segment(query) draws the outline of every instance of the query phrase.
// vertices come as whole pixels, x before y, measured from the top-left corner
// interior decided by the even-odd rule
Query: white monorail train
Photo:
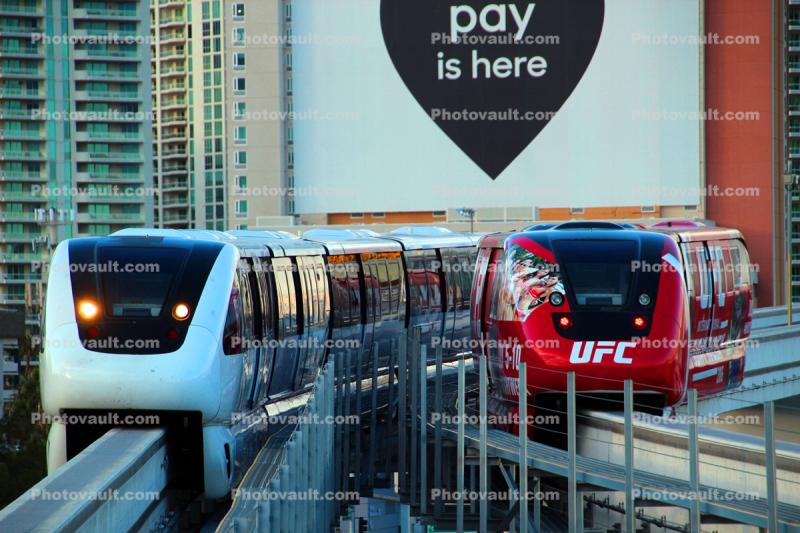
[[[299,238],[286,232],[126,229],[107,237],[70,239],[59,244],[53,256],[47,288],[44,352],[41,364],[41,386],[44,411],[59,422],[52,424],[48,440],[48,469],[50,473],[117,423],[138,423],[137,416],[158,416],[159,424],[169,427],[173,445],[180,449],[179,482],[203,490],[207,499],[225,496],[251,462],[258,448],[245,422],[269,404],[286,399],[311,386],[330,349],[345,346],[378,346],[379,357],[386,358],[393,339],[406,327],[417,327],[426,335],[466,341],[469,337],[469,297],[478,238],[437,228],[406,228],[382,235],[370,231],[314,230]],[[91,420],[97,423],[70,423]]]

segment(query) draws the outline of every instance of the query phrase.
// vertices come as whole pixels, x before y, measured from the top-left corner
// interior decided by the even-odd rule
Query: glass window
[[[622,306],[626,304],[633,274],[632,263],[636,256],[636,244],[632,241],[612,241],[560,240],[554,242],[557,260],[563,271],[565,283],[571,290],[578,306]]]
[[[242,3],[232,3],[233,16],[233,20],[239,21],[243,21],[245,17],[245,5]]]
[[[234,277],[234,281],[229,300],[228,308],[223,335],[223,350],[226,355],[230,355],[242,353],[243,349],[242,336],[242,329],[244,318],[239,282],[238,277]]]
[[[245,46],[245,28],[239,27],[235,27],[237,28],[233,28],[233,33],[232,44],[235,46]]]
[[[119,248],[105,247],[98,250],[98,263],[103,264],[116,264],[119,268],[101,274],[101,280],[104,303],[107,315],[115,317],[143,317],[154,318],[161,315],[163,306],[173,284],[175,278],[183,267],[185,252],[177,249],[163,248],[154,249],[148,248]]]
[[[246,61],[245,52],[233,52],[233,62],[234,70],[244,70]]]

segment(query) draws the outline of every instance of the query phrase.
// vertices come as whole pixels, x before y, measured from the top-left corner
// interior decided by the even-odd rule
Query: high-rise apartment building
[[[119,228],[152,224],[152,147],[151,102],[148,86],[150,76],[149,19],[147,5],[141,1],[33,0],[0,0],[0,247],[0,307],[29,309],[28,325],[34,326],[48,251],[56,242],[69,237],[109,233]]]
[[[151,4],[153,36],[153,87],[155,181],[157,185],[156,222],[160,227],[217,229],[252,228],[292,224],[290,162],[288,136],[291,130],[285,119],[290,106],[291,48],[287,42],[291,14],[289,1],[160,0]]]

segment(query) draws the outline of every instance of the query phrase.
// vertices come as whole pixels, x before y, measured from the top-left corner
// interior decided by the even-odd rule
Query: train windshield
[[[578,306],[622,306],[626,304],[633,274],[633,263],[636,257],[636,243],[632,241],[610,240],[560,240],[553,243],[559,265],[564,271],[566,281],[571,288]]]
[[[182,268],[186,254],[184,250],[170,248],[102,247],[98,249],[98,263],[104,267],[100,273],[103,299],[107,316],[120,318],[129,317],[152,318],[160,316],[165,302],[176,277]]]

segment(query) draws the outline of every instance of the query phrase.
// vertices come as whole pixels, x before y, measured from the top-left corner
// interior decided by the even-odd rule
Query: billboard
[[[699,0],[644,2],[637,0],[547,0],[488,3],[474,0],[295,0],[292,10],[292,70],[296,212],[302,213],[440,210],[461,207],[568,207],[697,205],[700,197],[702,116]]]

